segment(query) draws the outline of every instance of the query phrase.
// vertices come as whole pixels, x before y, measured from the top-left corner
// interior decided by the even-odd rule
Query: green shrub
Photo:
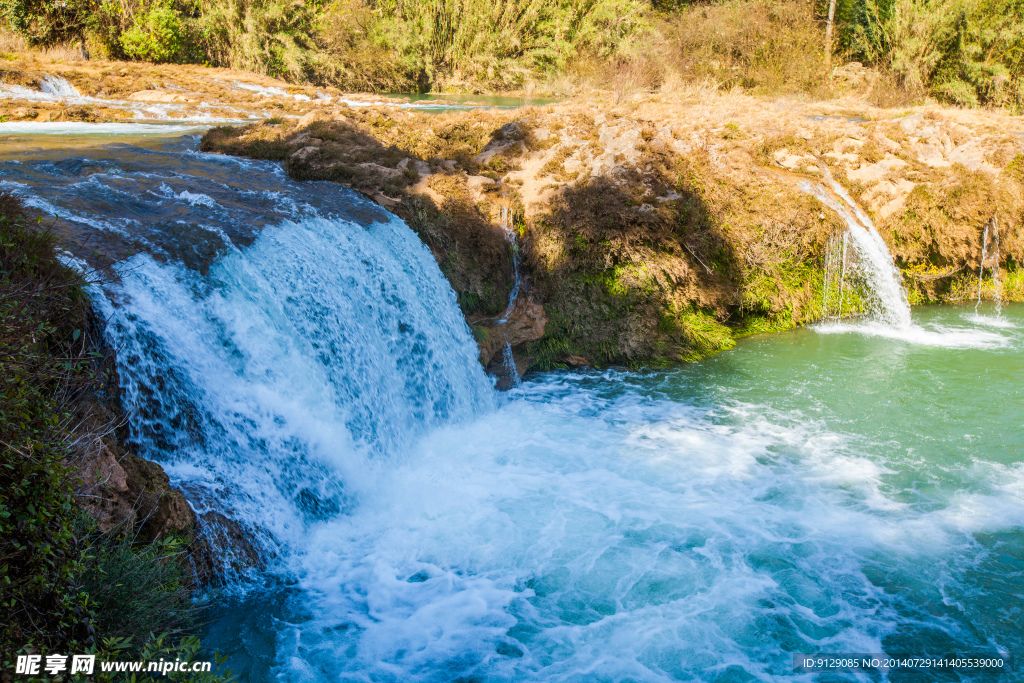
[[[180,14],[169,6],[155,6],[145,13],[139,22],[120,36],[119,41],[124,54],[130,58],[155,62],[168,62],[179,61],[186,52],[185,27]]]
[[[91,18],[100,5],[100,0],[0,0],[0,14],[9,26],[23,35],[31,45],[51,46],[59,43],[83,38]]]

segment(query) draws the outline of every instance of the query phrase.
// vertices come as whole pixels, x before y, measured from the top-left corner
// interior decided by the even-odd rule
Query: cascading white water
[[[47,74],[40,80],[40,89],[45,93],[60,98],[64,98],[81,97],[81,93],[68,81],[62,77]]]
[[[871,313],[881,322],[893,328],[906,329],[912,326],[911,310],[900,277],[887,246],[870,219],[842,187],[831,177],[826,168],[825,173],[828,186],[803,180],[798,186],[804,191],[814,196],[839,214],[847,226],[847,234],[856,254],[858,266],[869,286],[871,294],[875,300]]]
[[[426,249],[399,219],[365,226],[335,218],[315,216],[265,229],[245,251],[231,250],[204,274],[142,255],[123,264],[120,286],[105,306],[111,345],[119,349],[118,364],[135,440],[142,454],[163,461],[171,474],[184,480],[196,505],[221,510],[248,526],[261,539],[268,555],[288,556],[311,523],[337,515],[358,501],[382,460],[400,459],[407,445],[426,429],[467,418],[492,404],[492,390],[476,359],[477,350],[451,292]]]
[[[994,216],[984,228],[981,245],[981,256],[978,277],[978,286],[975,313],[977,315],[981,304],[984,280],[984,273],[986,261],[992,256],[994,261],[990,268],[993,286],[993,296],[996,306],[996,315],[999,316],[1002,308],[1000,275],[1000,264],[999,237],[997,218]],[[990,229],[993,235],[993,255],[988,252]]]

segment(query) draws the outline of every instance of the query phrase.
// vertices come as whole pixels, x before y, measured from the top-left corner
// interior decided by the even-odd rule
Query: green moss
[[[694,306],[682,310],[666,312],[659,322],[659,329],[668,329],[670,338],[677,330],[686,338],[687,346],[678,356],[679,360],[688,362],[702,359],[717,352],[729,349],[736,345],[730,328],[716,319],[713,315]]]

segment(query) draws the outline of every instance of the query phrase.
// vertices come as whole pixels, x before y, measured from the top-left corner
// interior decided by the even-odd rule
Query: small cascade
[[[505,369],[508,374],[509,381],[512,386],[519,386],[522,381],[515,363],[511,345],[507,340],[503,349],[503,364]]]
[[[500,209],[500,220],[501,226],[510,244],[512,256],[513,274],[513,285],[510,291],[508,305],[496,324],[503,326],[506,324],[514,309],[521,289],[521,260],[516,233],[512,225],[511,211],[510,207],[502,205]],[[506,333],[504,346],[502,350],[502,368],[504,375],[497,386],[502,389],[507,389],[520,385],[522,381],[516,366],[511,344]]]
[[[52,76],[47,74],[40,80],[40,87],[42,92],[60,98],[64,98],[81,97],[81,93],[71,84],[64,78],[57,76]]]
[[[843,240],[852,247],[854,265],[867,284],[872,300],[872,315],[890,327],[905,329],[912,325],[911,311],[899,272],[894,265],[891,253],[868,216],[830,175],[827,169],[823,169],[827,184],[802,181],[798,186],[804,191],[814,196],[839,214],[847,225]],[[839,313],[842,308],[847,257],[844,250],[839,281]]]
[[[513,309],[519,294],[521,283],[521,259],[519,251],[517,235],[511,224],[511,209],[506,206],[500,206],[500,213],[501,226],[511,246],[513,269],[513,286],[510,292],[508,305],[502,316],[496,323],[505,324]]]
[[[995,214],[984,229],[981,246],[982,247],[978,278],[978,290],[975,311],[976,315],[981,303],[985,265],[990,256],[989,249],[989,235],[992,234],[992,253],[993,263],[989,268],[992,276],[993,286],[993,296],[996,306],[996,312],[997,318],[1001,313],[1002,306],[1001,297],[999,236],[997,219]]]
[[[848,231],[834,233],[830,238],[826,249],[825,266],[825,277],[823,287],[821,320],[836,320],[842,318],[845,288],[847,253],[849,237]]]

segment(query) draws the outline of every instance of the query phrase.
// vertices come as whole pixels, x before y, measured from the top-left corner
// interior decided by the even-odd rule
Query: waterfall
[[[516,386],[520,385],[522,381],[516,365],[510,342],[506,341],[503,350],[503,364],[505,369],[508,374],[509,380],[512,386]]]
[[[119,349],[117,361],[134,442],[142,456],[162,462],[173,478],[180,480],[197,510],[215,509],[244,524],[257,538],[266,556],[286,557],[304,544],[305,528],[353,509],[384,463],[402,459],[409,444],[429,429],[471,418],[492,403],[492,389],[476,359],[477,349],[449,286],[428,251],[409,228],[397,218],[368,225],[317,215],[265,228],[249,247],[231,249],[201,273],[175,262],[160,262],[147,255],[134,256],[119,269],[121,280],[104,301],[110,345]]]
[[[61,98],[81,97],[81,93],[63,77],[53,76],[48,74],[43,76],[40,82],[40,87],[43,92]]]
[[[519,252],[517,236],[512,224],[510,207],[502,205],[500,209],[500,218],[502,229],[509,241],[512,259],[513,271],[513,285],[510,291],[508,304],[502,316],[495,323],[504,327],[513,311],[521,289],[521,257]],[[502,352],[502,364],[507,380],[503,378],[498,388],[505,389],[521,385],[521,378],[515,360],[511,344],[506,335],[506,339]]]
[[[1002,305],[1001,296],[999,238],[997,219],[995,214],[984,229],[981,245],[981,257],[979,266],[977,299],[975,309],[976,315],[981,303],[985,263],[989,256],[988,248],[990,229],[993,235],[993,254],[994,262],[990,269],[994,288],[993,296],[996,306],[996,312],[997,318],[1001,313]]]
[[[511,224],[511,212],[508,206],[500,206],[500,218],[503,231],[510,244],[513,269],[513,285],[509,295],[509,302],[505,311],[497,322],[499,324],[505,324],[514,307],[519,294],[521,283],[521,257],[519,252],[517,235]]]
[[[890,327],[903,329],[911,327],[911,311],[900,277],[887,246],[867,215],[825,169],[827,185],[802,181],[798,186],[838,213],[847,226],[844,236],[844,245],[848,240],[853,249],[857,270],[867,283],[871,295],[870,311],[877,319]],[[843,281],[840,279],[840,310],[841,314]],[[843,267],[845,272],[846,257],[844,248]]]

